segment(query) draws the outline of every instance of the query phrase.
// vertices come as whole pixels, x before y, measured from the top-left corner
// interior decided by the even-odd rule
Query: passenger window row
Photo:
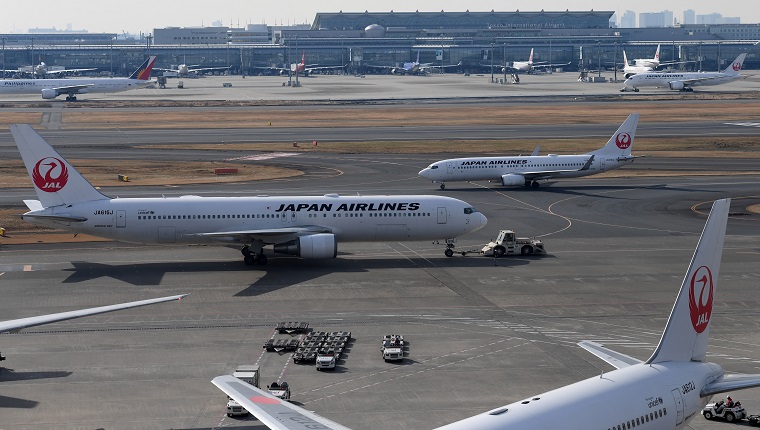
[[[667,415],[666,407],[661,409],[651,412],[647,415],[646,414],[621,424],[619,424],[608,429],[609,430],[626,430],[631,429],[649,422]]]
[[[275,219],[284,218],[285,214],[248,214],[242,215],[238,214],[234,215],[227,214],[225,215],[138,215],[137,220],[188,219],[252,219]],[[431,216],[431,213],[400,212],[402,213],[369,213],[368,217],[419,217],[423,216],[427,217]],[[333,218],[338,217],[363,217],[363,212],[357,213],[347,212],[345,213],[332,213]],[[309,214],[309,217],[317,217],[317,214]],[[328,214],[323,214],[324,218]]]

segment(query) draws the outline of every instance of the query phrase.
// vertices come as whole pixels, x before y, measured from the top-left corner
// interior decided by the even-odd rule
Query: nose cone
[[[431,179],[432,179],[432,171],[430,168],[426,168],[417,173],[419,174],[418,175],[424,178]]]
[[[470,225],[472,227],[470,231],[476,231],[486,226],[488,220],[487,219],[482,213],[478,212],[474,214],[473,213],[472,221]]]
[[[632,82],[633,77],[632,77],[625,80],[624,84],[626,87],[630,87],[633,86],[633,80]]]

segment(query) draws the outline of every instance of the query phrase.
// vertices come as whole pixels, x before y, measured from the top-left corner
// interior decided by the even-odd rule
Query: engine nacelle
[[[284,254],[297,256],[306,259],[312,259],[335,258],[337,255],[337,241],[334,234],[324,233],[302,236],[294,240],[274,245],[274,252]]]
[[[684,89],[685,87],[684,83],[681,81],[671,81],[673,82],[669,82],[669,88],[673,90],[678,90],[680,91]]]
[[[624,78],[627,79],[628,79],[633,76],[637,74],[635,73],[626,73],[625,75],[624,73]]]
[[[510,173],[502,176],[501,179],[502,185],[507,186],[524,186],[526,181],[525,177],[521,175],[517,174]]]
[[[52,99],[57,98],[58,94],[55,90],[47,88],[41,90],[41,94],[43,99]]]

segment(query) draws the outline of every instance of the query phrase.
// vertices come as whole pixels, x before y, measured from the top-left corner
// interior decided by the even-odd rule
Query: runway
[[[489,218],[488,227],[459,239],[455,251],[476,250],[505,228],[544,240],[549,256],[490,259],[473,255],[444,258],[443,246],[427,242],[340,244],[337,260],[303,260],[271,254],[267,267],[245,267],[238,249],[208,246],[144,247],[116,242],[0,246],[0,314],[3,320],[182,293],[192,293],[182,301],[97,316],[0,335],[0,351],[8,357],[0,371],[0,428],[7,429],[173,429],[264,428],[252,418],[227,418],[225,412],[226,397],[209,382],[214,376],[231,373],[238,364],[261,364],[263,386],[276,380],[289,382],[294,402],[354,429],[432,428],[610,370],[609,366],[575,345],[579,340],[592,340],[643,360],[655,349],[713,199],[733,198],[715,306],[709,358],[731,372],[757,373],[760,360],[759,293],[760,217],[747,209],[760,202],[760,168],[753,158],[647,157],[621,169],[627,177],[594,177],[545,183],[539,190],[506,188],[487,183],[448,183],[445,191],[416,175],[421,168],[444,157],[440,154],[339,154],[314,152],[254,162],[302,169],[305,175],[282,180],[156,187],[103,188],[105,194],[119,197],[197,195],[439,194],[466,200]],[[166,130],[151,128],[119,133],[97,130],[42,131],[66,158],[78,159],[217,161],[262,154],[225,148],[223,143],[303,140],[396,139],[508,139],[513,135],[536,139],[566,135],[591,137],[588,150],[600,147],[618,123],[541,126],[486,126]],[[308,321],[315,330],[352,330],[354,339],[335,372],[317,372],[312,366],[292,364],[287,354],[265,353],[262,347],[279,321]],[[641,123],[638,136],[758,136],[758,126],[709,122]],[[402,333],[410,343],[409,353],[402,364],[383,363],[378,350],[382,334]],[[18,207],[23,199],[35,198],[31,187],[1,189],[0,207]],[[752,413],[760,412],[760,389],[731,393]],[[7,130],[0,133],[0,158],[20,159]],[[695,417],[689,424],[694,430],[721,429],[728,425]],[[179,148],[184,143],[214,143],[218,149],[159,150],[157,145]],[[726,174],[701,176],[717,169]]]

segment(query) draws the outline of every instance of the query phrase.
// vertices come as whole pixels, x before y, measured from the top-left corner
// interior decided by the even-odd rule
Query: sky
[[[222,0],[218,2],[209,0],[151,1],[142,0],[120,1],[94,0],[35,0],[21,7],[20,2],[13,7],[5,7],[0,15],[0,33],[26,33],[29,28],[50,28],[65,29],[70,25],[73,30],[86,30],[90,32],[129,33],[150,33],[153,29],[171,26],[209,26],[215,21],[221,21],[224,26],[266,23],[270,25],[312,23],[316,12],[362,12],[366,10],[373,12],[451,11],[513,11],[517,9],[528,11],[562,11],[568,8],[572,11],[594,10],[616,10],[618,17],[626,10],[633,10],[638,13],[647,12],[659,12],[665,9],[673,11],[675,18],[681,20],[685,9],[693,9],[699,14],[719,13],[725,17],[741,17],[741,23],[760,23],[760,5],[750,1],[718,2],[702,0],[670,0],[665,8],[661,0],[639,0],[635,2],[621,2],[574,0],[552,0],[540,2],[510,2],[508,10],[503,0],[419,0],[415,1],[403,0],[291,0],[283,2],[268,0]]]

